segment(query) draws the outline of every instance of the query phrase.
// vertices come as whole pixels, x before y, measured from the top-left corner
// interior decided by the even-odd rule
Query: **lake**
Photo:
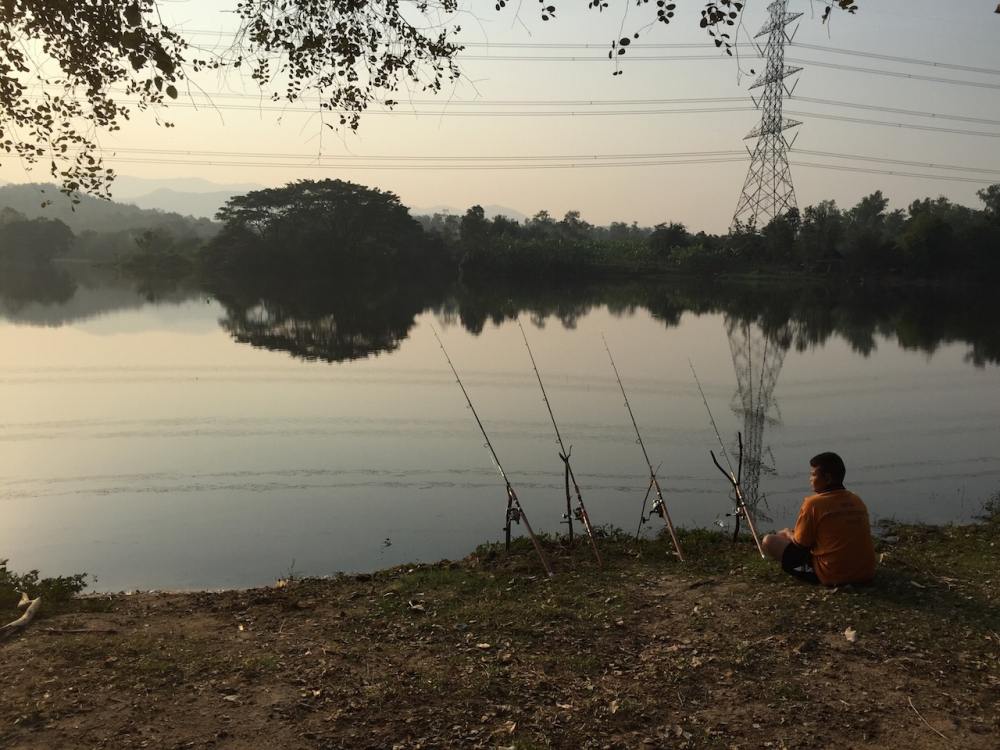
[[[267,584],[288,574],[321,575],[463,556],[483,542],[503,539],[505,488],[431,330],[438,329],[535,530],[561,534],[565,500],[559,448],[516,320],[523,323],[593,522],[635,531],[649,474],[601,338],[607,339],[676,525],[709,527],[729,523],[729,488],[708,455],[720,449],[688,361],[693,364],[728,450],[745,430],[759,478],[763,530],[792,524],[808,485],[808,458],[826,449],[840,452],[848,467],[847,485],[865,499],[873,517],[940,523],[972,520],[1000,484],[1000,378],[996,304],[968,290],[839,291],[763,286],[628,284],[547,290],[505,289],[313,288],[270,296],[257,290],[156,289],[78,271],[0,283],[0,554],[15,570],[40,569],[45,576],[88,571],[96,590],[224,588]],[[662,525],[654,518],[643,533],[657,533]]]

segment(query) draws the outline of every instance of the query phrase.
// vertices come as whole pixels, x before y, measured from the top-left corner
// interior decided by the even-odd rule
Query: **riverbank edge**
[[[546,579],[526,539],[518,539],[510,556],[498,545],[485,545],[463,560],[394,567],[368,574],[321,579],[280,580],[272,587],[232,591],[90,595],[42,613],[28,630],[0,647],[5,667],[0,702],[0,745],[16,748],[73,747],[401,747],[684,747],[940,747],[942,739],[971,748],[989,748],[1000,730],[1000,515],[994,511],[981,523],[957,526],[885,524],[878,541],[880,567],[875,586],[828,589],[801,585],[759,559],[746,539],[734,546],[716,531],[682,530],[686,562],[677,562],[664,538],[638,542],[619,532],[601,540],[604,568],[598,569],[582,539],[572,549],[552,538],[543,543],[558,574]]]

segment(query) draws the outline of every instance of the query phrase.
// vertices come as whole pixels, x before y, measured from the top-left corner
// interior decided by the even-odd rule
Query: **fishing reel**
[[[517,506],[512,506],[507,509],[507,521],[508,527],[511,522],[520,525],[521,522],[522,512]]]
[[[650,510],[650,514],[648,518],[652,518],[654,513],[658,514],[661,518],[665,518],[665,507],[664,503],[662,499],[658,497],[654,500]]]

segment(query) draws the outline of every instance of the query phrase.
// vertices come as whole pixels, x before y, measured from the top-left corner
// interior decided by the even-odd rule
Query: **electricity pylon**
[[[750,86],[751,90],[764,88],[760,100],[754,98],[754,103],[761,111],[761,122],[744,139],[756,141],[744,186],[733,220],[733,227],[740,225],[761,228],[776,216],[781,215],[796,206],[794,191],[787,155],[791,146],[784,133],[802,122],[784,118],[782,112],[783,97],[793,94],[786,84],[787,78],[801,71],[801,67],[785,66],[785,45],[791,42],[794,35],[787,32],[787,27],[801,17],[803,13],[788,13],[787,8],[789,0],[775,0],[768,6],[769,20],[753,39],[767,37],[766,47],[762,49],[755,40],[758,50],[766,61],[764,72]]]
[[[780,415],[773,395],[787,349],[786,335],[768,335],[757,326],[729,319],[726,326],[737,382],[734,411],[743,417],[743,434],[744,460],[741,486],[746,504],[754,515],[763,496],[760,490],[761,469],[773,468],[764,464],[764,429],[767,424],[779,424]]]

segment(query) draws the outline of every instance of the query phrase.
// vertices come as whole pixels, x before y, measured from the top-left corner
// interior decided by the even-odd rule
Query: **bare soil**
[[[891,530],[875,586],[828,589],[797,583],[756,558],[752,549],[700,531],[682,535],[688,562],[677,563],[662,540],[637,544],[616,536],[603,541],[606,569],[596,569],[583,544],[570,551],[550,541],[558,576],[548,581],[524,544],[509,556],[489,547],[463,561],[398,568],[366,576],[283,582],[272,588],[214,593],[146,593],[82,598],[35,621],[21,636],[0,646],[0,747],[21,750],[52,748],[583,748],[961,748],[996,750],[1000,745],[1000,522],[964,527],[901,527]]]

